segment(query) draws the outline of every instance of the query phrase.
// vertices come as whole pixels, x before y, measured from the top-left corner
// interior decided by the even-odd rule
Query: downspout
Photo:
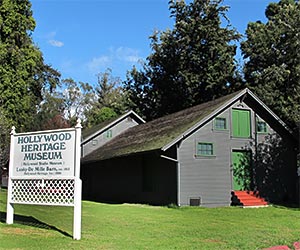
[[[181,191],[181,169],[179,155],[179,144],[176,144],[176,152],[178,161],[177,164],[177,204],[180,208],[181,204],[181,201],[180,197]]]
[[[181,205],[180,198],[180,162],[178,158],[179,157],[178,150],[179,152],[178,148],[178,144],[176,144],[176,149],[177,159],[172,158],[164,155],[160,155],[161,158],[166,159],[171,161],[176,162],[177,170],[177,205],[179,206]]]

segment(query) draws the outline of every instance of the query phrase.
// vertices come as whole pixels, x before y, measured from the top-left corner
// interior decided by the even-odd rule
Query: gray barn
[[[118,135],[130,128],[140,124],[145,123],[145,121],[133,111],[129,111],[123,115],[116,118],[113,118],[97,125],[89,129],[83,131],[83,139],[81,143],[82,153],[82,157],[88,154],[102,146]]]
[[[295,141],[294,137],[283,121],[278,117],[249,90],[242,91],[145,123],[139,118],[135,118],[139,121],[134,126],[125,129],[112,139],[84,155],[82,162],[83,198],[96,201],[142,203],[158,205],[176,204],[181,206],[190,205],[196,205],[209,207],[226,206],[241,200],[238,190],[254,191],[269,202],[284,202],[295,203],[298,196]]]

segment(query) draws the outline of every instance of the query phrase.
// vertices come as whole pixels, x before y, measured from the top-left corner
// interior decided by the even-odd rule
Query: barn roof
[[[122,156],[143,152],[162,149],[180,137],[187,131],[192,128],[202,120],[210,115],[236,96],[240,96],[243,90],[214,100],[174,113],[137,126],[130,128],[98,149],[85,156],[82,160],[83,163],[97,161]]]

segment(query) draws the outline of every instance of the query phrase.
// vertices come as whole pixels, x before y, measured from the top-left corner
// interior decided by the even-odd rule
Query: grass
[[[0,229],[0,249],[138,249],[244,249],[260,249],[276,245],[288,245],[292,247],[293,242],[300,240],[300,210],[282,207],[273,207],[254,209],[244,209],[231,207],[223,208],[200,208],[190,207],[178,208],[158,207],[143,205],[136,205],[127,204],[115,205],[82,201],[82,238],[79,242],[72,239],[73,208],[67,207],[34,206],[30,205],[15,205],[15,221],[13,225],[5,225],[6,197],[6,191],[1,190],[0,195],[0,212],[1,216]]]

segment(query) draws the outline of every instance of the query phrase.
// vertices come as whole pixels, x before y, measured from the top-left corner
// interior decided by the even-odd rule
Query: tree
[[[253,91],[273,110],[283,119],[289,123],[292,127],[296,127],[296,122],[300,120],[300,24],[300,6],[298,0],[282,0],[277,3],[270,3],[266,9],[265,14],[268,20],[265,24],[260,21],[248,24],[246,32],[247,39],[241,45],[242,52],[243,56],[246,61],[244,68],[246,82]]]
[[[1,171],[2,167],[6,166],[9,160],[9,153],[10,137],[10,133],[11,127],[10,127],[6,117],[5,118],[4,113],[2,109],[0,107],[0,177],[1,175]]]
[[[226,94],[235,88],[236,78],[235,80],[236,70],[235,60],[236,46],[232,43],[239,40],[240,36],[228,23],[226,27],[221,26],[222,20],[227,20],[226,13],[228,7],[220,5],[223,0],[195,0],[188,5],[182,0],[170,0],[169,5],[171,16],[176,21],[173,30],[168,30],[161,32],[155,32],[150,38],[152,53],[147,57],[147,61],[144,65],[142,70],[138,70],[134,67],[129,73],[125,84],[133,108],[137,108],[148,118],[154,118],[186,108],[193,105],[208,101]]]
[[[35,22],[33,17],[29,0],[2,0],[0,4],[0,105],[2,108],[5,116],[10,124],[14,124],[19,131],[31,129],[37,109],[37,107],[42,100],[42,91],[47,88],[52,89],[58,83],[59,73],[44,63],[42,54],[38,48],[34,45],[30,34],[35,30]]]
[[[111,69],[107,69],[104,73],[99,73],[98,76],[98,80],[96,88],[96,93],[98,98],[98,102],[101,108],[102,107],[106,107],[110,108],[116,112],[118,114],[119,114],[123,113],[125,108],[124,105],[124,91],[122,87],[121,86],[121,82],[120,78],[112,76],[112,71]]]
[[[55,88],[51,90],[47,88],[43,93],[43,100],[38,107],[38,111],[35,120],[35,130],[44,130],[64,128],[75,126],[79,117],[83,122],[87,119],[86,115],[91,108],[94,104],[96,100],[96,96],[95,91],[93,87],[87,83],[79,82],[74,81],[73,79],[69,78],[61,81],[59,85]]]
[[[39,105],[37,113],[35,117],[35,125],[34,130],[48,130],[53,129],[66,128],[71,126],[69,121],[65,117],[65,101],[64,96],[62,92],[55,89],[51,91],[49,89],[43,93],[43,100]]]
[[[87,127],[91,127],[94,125],[100,124],[101,123],[105,121],[118,116],[118,114],[111,108],[107,107],[97,108],[97,106],[94,106],[93,109],[90,110],[88,118],[84,124]]]
[[[85,113],[87,120],[85,124],[88,127],[92,126],[121,114],[124,113],[127,107],[126,104],[126,92],[121,85],[121,80],[117,77],[113,77],[111,68],[106,70],[106,71],[97,75],[98,79],[97,80],[97,84],[95,88],[95,97],[96,97],[95,101],[92,105],[92,108]]]
[[[98,74],[98,81],[95,87],[87,83],[79,82],[74,81],[72,78],[62,80],[58,86],[52,90],[46,89],[43,93],[43,100],[39,105],[35,123],[36,127],[36,130],[53,129],[69,127],[75,125],[78,118],[82,120],[84,128],[92,126],[123,113],[125,110],[124,102],[125,103],[123,88],[120,85],[120,79],[112,76],[111,74],[111,70],[108,70],[103,73]]]
[[[87,83],[80,82],[78,83],[73,80],[74,79],[68,78],[70,79],[65,79],[61,82],[63,83],[62,88],[63,89],[61,94],[63,99],[63,110],[64,116],[69,122],[73,126],[75,126],[78,118],[84,121],[86,118],[86,114],[92,107],[96,99],[95,96],[95,92],[92,86]]]

